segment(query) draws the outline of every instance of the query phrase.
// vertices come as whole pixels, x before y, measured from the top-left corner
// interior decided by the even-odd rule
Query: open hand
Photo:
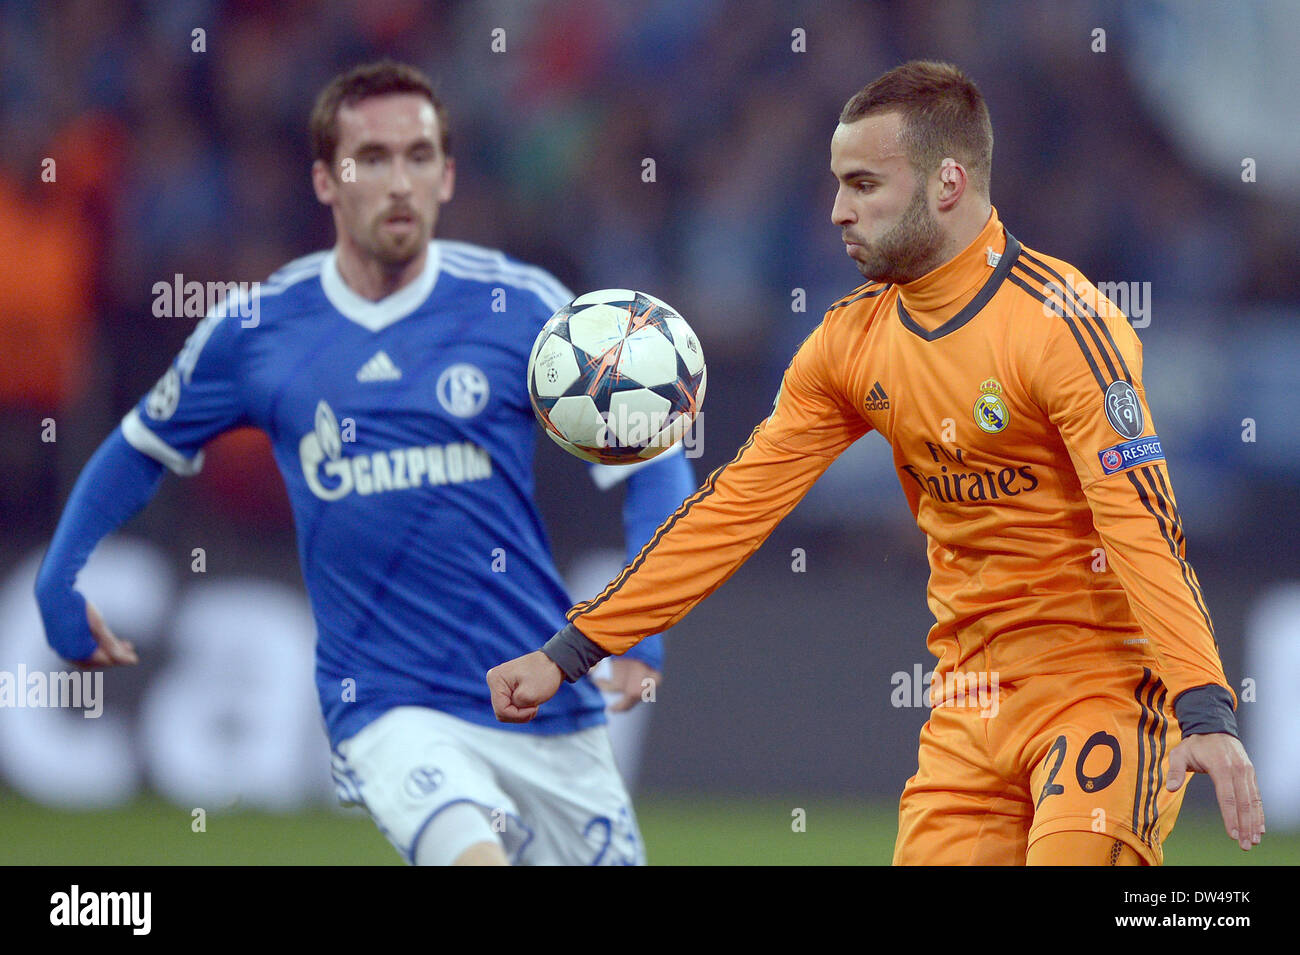
[[[662,674],[640,660],[626,657],[610,657],[609,662],[611,675],[608,679],[592,677],[593,681],[602,690],[620,695],[619,699],[612,701],[607,708],[611,712],[622,712],[630,709],[642,701],[647,685],[645,681],[650,680],[649,686],[657,687],[662,681]]]
[[[1265,827],[1262,803],[1253,766],[1240,741],[1226,732],[1187,736],[1170,751],[1167,790],[1176,791],[1183,785],[1188,772],[1203,772],[1211,777],[1227,833],[1245,850],[1259,843]]]
[[[117,638],[106,624],[97,608],[87,599],[86,604],[87,621],[91,632],[98,644],[91,657],[78,661],[73,664],[84,671],[123,665],[136,665],[139,661],[133,643]]]

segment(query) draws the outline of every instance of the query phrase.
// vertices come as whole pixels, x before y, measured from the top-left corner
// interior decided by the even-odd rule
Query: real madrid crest
[[[981,394],[974,405],[973,414],[976,424],[986,433],[994,434],[1003,431],[1008,425],[1009,417],[1007,409],[1002,397],[1002,387],[996,379],[988,378],[979,387]]]

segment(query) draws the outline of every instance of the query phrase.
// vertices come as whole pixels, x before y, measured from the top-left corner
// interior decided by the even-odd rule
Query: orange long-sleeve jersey
[[[832,306],[787,368],[772,411],[729,464],[718,469],[662,526],[634,560],[594,599],[575,605],[560,637],[585,638],[605,652],[622,653],[644,635],[666,630],[735,572],[840,453],[873,428],[887,438],[911,510],[928,539],[929,605],[936,620],[927,640],[939,673],[972,670],[996,672],[1004,685],[1032,675],[1073,673],[1138,658],[1161,676],[1175,700],[1188,689],[1213,686],[1213,716],[1197,712],[1198,731],[1234,730],[1233,699],[1221,666],[1208,607],[1185,553],[1183,524],[1143,389],[1141,345],[1125,317],[1069,264],[1024,248],[1005,231],[994,209],[982,233],[957,257],[912,283],[898,286],[870,283]]]

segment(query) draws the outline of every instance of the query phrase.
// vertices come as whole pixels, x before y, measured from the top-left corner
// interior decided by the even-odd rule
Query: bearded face
[[[319,198],[332,207],[340,237],[365,258],[377,263],[387,271],[398,271],[422,255],[433,235],[441,204],[451,199],[454,176],[453,161],[441,151],[437,114],[432,104],[420,94],[399,93],[370,97],[354,104],[340,105],[337,116],[339,136],[334,168],[315,178]]]
[[[846,250],[863,276],[871,280],[899,284],[913,281],[940,265],[944,237],[929,204],[926,177],[911,164],[901,141],[902,121],[899,113],[883,113],[838,126],[831,142],[831,169],[839,183],[831,219],[840,227]]]

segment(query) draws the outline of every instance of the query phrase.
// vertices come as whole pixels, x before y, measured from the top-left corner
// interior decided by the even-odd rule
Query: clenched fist
[[[538,650],[497,666],[488,671],[486,677],[496,718],[502,722],[521,723],[530,721],[536,714],[540,705],[553,697],[558,690],[564,678],[558,666],[542,652]]]

